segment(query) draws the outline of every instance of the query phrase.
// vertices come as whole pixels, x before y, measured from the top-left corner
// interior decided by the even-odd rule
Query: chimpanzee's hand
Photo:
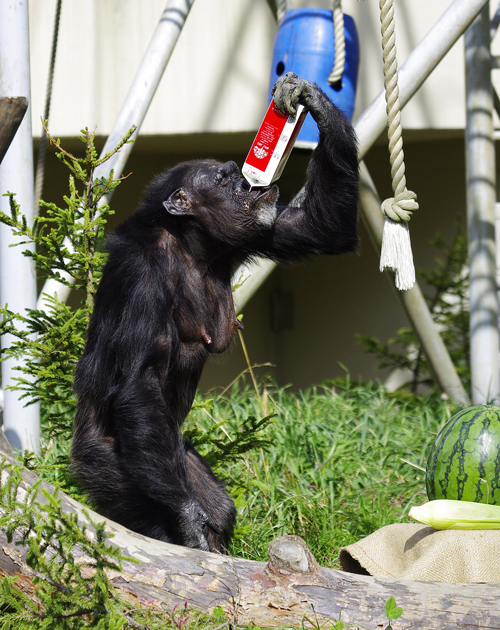
[[[199,502],[195,500],[191,500],[183,506],[179,518],[179,524],[183,539],[183,544],[188,547],[201,549],[207,551],[211,550],[203,530],[206,526],[209,527],[217,533],[222,533],[220,529],[207,514]]]
[[[280,77],[273,88],[274,101],[278,109],[283,112],[291,115],[295,115],[297,110],[297,104],[302,104],[310,111],[320,130],[326,130],[328,127],[328,112],[333,106],[329,100],[323,93],[318,86],[308,81],[301,79],[291,71]]]

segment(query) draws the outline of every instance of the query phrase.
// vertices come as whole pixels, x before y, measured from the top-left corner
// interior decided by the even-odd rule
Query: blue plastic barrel
[[[328,82],[335,60],[335,43],[332,11],[314,8],[290,9],[280,24],[275,41],[271,70],[269,97],[269,103],[272,97],[271,90],[277,79],[290,70],[302,78],[316,83],[327,95],[334,104],[345,113],[348,118],[352,119],[354,109],[359,60],[359,41],[354,20],[348,15],[344,15],[345,50],[346,58],[343,76],[339,85],[332,87]],[[310,114],[308,114],[295,146],[308,148],[319,140],[319,132],[315,123]]]

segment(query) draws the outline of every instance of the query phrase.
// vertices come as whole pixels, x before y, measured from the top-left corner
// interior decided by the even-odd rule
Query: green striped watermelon
[[[429,500],[440,499],[453,499],[500,505],[500,407],[485,405],[466,408],[453,416],[438,434],[431,449],[426,468],[426,487]]]

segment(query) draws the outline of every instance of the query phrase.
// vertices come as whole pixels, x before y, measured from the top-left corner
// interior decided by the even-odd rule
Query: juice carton
[[[267,186],[278,179],[281,175],[307,114],[303,105],[297,105],[297,112],[295,116],[284,114],[277,109],[273,100],[270,105],[249,152],[242,169],[242,174],[252,187]]]

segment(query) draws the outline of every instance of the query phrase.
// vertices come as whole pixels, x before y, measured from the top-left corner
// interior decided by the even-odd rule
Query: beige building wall
[[[265,109],[275,24],[265,0],[196,0],[125,170],[134,174],[120,186],[113,199],[117,222],[135,209],[144,186],[153,175],[185,158],[212,157],[236,160],[240,167]],[[280,383],[303,387],[350,372],[352,378],[384,377],[384,373],[375,371],[376,360],[363,352],[354,335],[376,335],[384,341],[408,324],[387,278],[378,271],[378,259],[362,225],[360,254],[337,257],[317,257],[293,267],[276,270],[244,309],[244,336],[252,363],[271,363],[274,367],[259,367],[260,374],[269,370]],[[97,126],[98,134],[105,137],[114,122],[166,0],[74,0],[64,3],[50,123],[51,131],[72,146],[79,128]],[[437,253],[428,243],[437,232],[450,239],[455,233],[457,219],[464,219],[465,201],[463,129],[464,111],[463,44],[462,38],[403,112],[408,186],[417,193],[421,208],[410,223],[416,268],[430,268]],[[355,120],[383,87],[378,1],[343,0],[344,11],[354,16],[360,34],[361,59]],[[45,91],[55,0],[30,0],[34,130],[38,129]],[[446,0],[398,0],[396,7],[398,57],[400,65],[452,1]],[[237,338],[229,352],[208,364],[201,381],[202,390],[228,385],[247,366]],[[390,196],[390,174],[386,141],[382,138],[365,158],[381,197]],[[301,187],[307,156],[293,154],[280,182],[283,201],[289,198]],[[53,156],[49,160],[45,199],[59,201],[65,190],[66,175]],[[272,304],[281,298],[292,303],[292,325],[279,332],[272,320]],[[293,6],[331,7],[330,0],[294,0]]]
[[[266,106],[271,57],[276,25],[265,0],[195,0],[141,132],[148,135],[160,135],[214,132],[235,132],[256,130]],[[97,126],[98,133],[105,136],[109,133],[167,0],[72,0],[63,3],[51,119],[52,132],[59,137],[76,136],[82,126]],[[460,40],[405,110],[403,122],[406,127],[414,129],[456,129],[464,126],[463,89],[463,44]],[[361,57],[355,119],[382,89],[383,82],[378,1],[343,0],[343,10],[354,17],[359,32]],[[33,117],[35,130],[39,130],[44,101],[54,17],[55,0],[30,0]],[[450,4],[451,0],[400,0],[395,3],[398,57],[400,65]],[[331,0],[292,0],[291,5],[297,8],[308,6],[331,8]]]
[[[265,107],[264,98],[268,88],[269,64],[276,24],[265,0],[195,0],[140,133],[151,135],[209,132],[235,132],[253,129],[259,124]],[[82,126],[96,126],[100,135],[108,136],[166,4],[166,0],[71,0],[63,3],[51,120],[51,129],[56,136],[75,136]],[[43,103],[53,26],[55,0],[30,0],[34,129],[39,129]]]

